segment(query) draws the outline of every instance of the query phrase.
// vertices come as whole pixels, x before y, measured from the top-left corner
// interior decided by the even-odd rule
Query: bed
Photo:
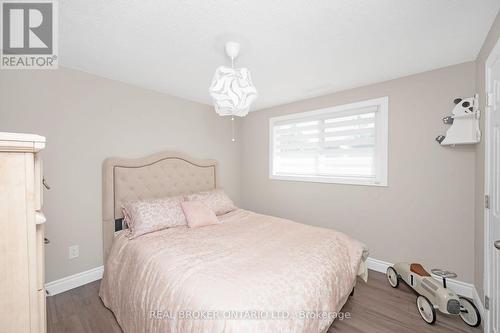
[[[236,209],[219,217],[220,224],[198,228],[176,227],[150,233],[131,240],[127,236],[127,230],[123,230],[122,203],[131,200],[171,196],[213,189],[217,187],[217,162],[212,160],[197,160],[180,153],[166,152],[139,159],[108,158],[103,164],[103,248],[105,269],[100,291],[101,300],[114,314],[124,332],[212,332],[326,332],[335,318],[336,319],[354,287],[358,276],[367,281],[366,260],[368,253],[363,244],[340,232],[293,222],[285,219],[264,215],[241,209]]]

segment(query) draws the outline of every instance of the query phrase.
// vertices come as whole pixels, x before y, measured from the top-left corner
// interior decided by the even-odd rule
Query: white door
[[[490,98],[489,118],[487,131],[489,132],[488,149],[489,158],[487,159],[488,167],[488,183],[487,187],[489,190],[489,209],[486,210],[486,214],[489,214],[489,239],[486,239],[488,252],[490,272],[489,280],[490,282],[490,319],[491,331],[495,333],[500,333],[500,56],[493,64],[491,68],[491,75],[489,84],[491,93]]]

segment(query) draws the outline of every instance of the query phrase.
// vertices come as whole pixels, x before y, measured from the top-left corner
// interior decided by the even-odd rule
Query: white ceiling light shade
[[[234,60],[238,55],[241,46],[235,42],[227,42],[225,47],[226,53],[231,59],[232,67],[222,66],[217,68],[209,90],[216,112],[222,116],[238,116],[242,117],[247,115],[251,105],[256,99],[258,95],[257,91],[252,82],[250,72],[247,68],[234,68]]]

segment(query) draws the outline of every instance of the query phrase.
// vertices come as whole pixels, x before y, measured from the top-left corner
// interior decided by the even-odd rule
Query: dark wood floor
[[[446,316],[438,312],[437,321],[433,326],[427,324],[420,318],[415,305],[415,295],[407,286],[401,283],[398,289],[391,288],[387,282],[384,274],[370,271],[369,283],[365,284],[361,281],[357,284],[354,296],[350,298],[344,307],[343,312],[350,312],[351,319],[335,320],[328,332],[360,333],[364,332],[375,333],[404,333],[409,332],[428,333],[451,332],[482,332],[480,328],[473,329],[467,326],[460,318],[452,316]],[[102,333],[122,332],[111,312],[104,307],[98,295],[100,280],[96,282],[47,298],[47,321],[49,333],[79,333],[83,332]]]

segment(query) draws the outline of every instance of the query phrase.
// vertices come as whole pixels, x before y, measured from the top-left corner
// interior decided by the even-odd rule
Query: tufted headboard
[[[163,152],[142,158],[109,158],[104,161],[102,181],[103,182],[102,203],[103,222],[102,226],[103,236],[103,258],[105,262],[112,243],[115,231],[121,230],[121,224],[123,217],[121,208],[123,203],[130,200],[167,197],[168,196],[185,194],[198,191],[209,190],[216,188],[216,168],[217,164],[215,160],[197,160],[177,152]]]

